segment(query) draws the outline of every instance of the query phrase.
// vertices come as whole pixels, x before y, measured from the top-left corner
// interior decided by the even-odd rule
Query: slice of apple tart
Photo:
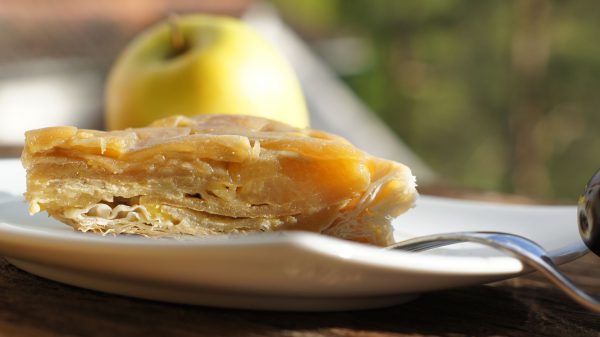
[[[344,139],[321,131],[294,128],[278,122],[256,117],[224,115],[207,115],[191,118],[177,116],[159,120],[148,127],[109,132],[78,129],[74,127],[56,127],[27,131],[22,161],[27,171],[27,190],[25,194],[31,214],[46,210],[49,215],[82,231],[137,234],[152,236],[206,235],[284,230],[304,230],[377,245],[387,245],[393,241],[391,220],[412,207],[416,197],[415,180],[408,168],[402,164],[373,157],[357,149]]]

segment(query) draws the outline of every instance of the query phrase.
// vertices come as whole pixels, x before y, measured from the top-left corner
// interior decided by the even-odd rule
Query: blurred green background
[[[381,0],[376,1],[308,0],[298,1],[274,0],[275,4],[287,22],[294,27],[309,44],[338,71],[340,77],[406,142],[448,183],[469,188],[521,194],[538,198],[574,201],[593,172],[600,167],[600,115],[597,111],[600,101],[600,44],[597,39],[600,32],[600,1],[503,1],[436,0],[416,1]]]
[[[573,203],[589,178],[600,165],[600,103],[600,46],[597,39],[600,34],[600,1],[522,0],[423,0],[419,1],[399,0],[270,0],[282,17],[366,104],[440,176],[441,183],[468,189],[525,195],[539,199]],[[0,8],[0,147],[21,142],[23,130],[39,126],[43,118],[46,125],[69,124],[91,128],[102,127],[103,91],[105,76],[119,53],[136,34],[172,13],[204,12],[242,17],[250,7],[264,5],[260,0],[126,0],[97,2],[72,0],[5,0]],[[17,143],[10,154],[18,156],[21,147]]]

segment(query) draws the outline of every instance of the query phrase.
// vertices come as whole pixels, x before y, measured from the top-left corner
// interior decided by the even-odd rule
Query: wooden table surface
[[[348,312],[314,313],[296,313],[235,310],[162,303],[106,294],[73,287],[43,279],[21,271],[0,258],[0,336],[254,336],[326,337],[339,336],[358,337],[413,336],[600,336],[600,316],[589,312],[574,303],[536,274],[521,277],[497,283],[424,294],[412,302],[406,304],[383,309]],[[600,258],[588,255],[564,266],[563,270],[585,289],[600,296]]]
[[[237,310],[173,304],[142,300],[97,292],[56,283],[21,271],[0,257],[0,336],[179,336],[262,336],[318,337],[345,336],[351,337],[418,336],[600,336],[600,315],[591,313],[573,302],[536,273],[492,284],[475,286],[424,294],[412,302],[384,309],[348,312],[314,313],[295,313]],[[560,267],[583,289],[600,297],[600,258],[589,254],[584,257]],[[506,198],[511,201],[521,201],[520,199]]]

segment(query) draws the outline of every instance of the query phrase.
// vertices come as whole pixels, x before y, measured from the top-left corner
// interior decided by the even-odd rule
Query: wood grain
[[[358,337],[407,336],[600,336],[600,315],[593,314],[574,303],[546,282],[540,275],[534,274],[488,285],[477,286],[426,294],[411,303],[384,309],[350,312],[316,313],[292,313],[233,310],[171,304],[141,300],[91,291],[64,285],[37,277],[19,270],[0,258],[0,336],[230,336],[260,336],[327,337],[339,336]],[[563,269],[584,289],[600,295],[600,258],[589,255],[567,265]]]

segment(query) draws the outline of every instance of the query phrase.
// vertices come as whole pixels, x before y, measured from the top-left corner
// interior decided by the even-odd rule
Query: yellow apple
[[[308,115],[305,101],[297,78],[287,61],[265,40],[250,27],[234,18],[205,15],[187,15],[162,22],[144,32],[128,45],[110,72],[105,93],[107,128],[114,129],[144,126],[159,118],[175,114],[190,115],[219,113],[255,115],[281,121],[299,127],[308,127]]]

